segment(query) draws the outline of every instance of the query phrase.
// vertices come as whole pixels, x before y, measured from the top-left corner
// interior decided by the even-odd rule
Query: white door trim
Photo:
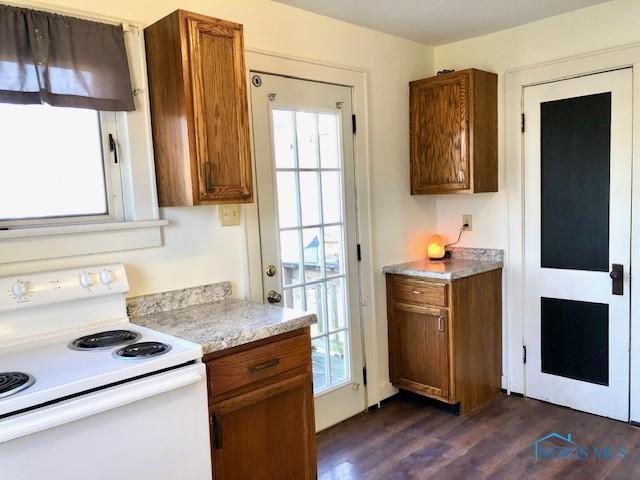
[[[375,309],[373,280],[370,193],[370,170],[367,107],[367,75],[364,70],[347,66],[328,64],[313,60],[293,57],[250,48],[245,51],[247,82],[250,89],[250,72],[255,71],[293,77],[301,79],[342,85],[352,87],[353,111],[357,118],[357,132],[354,138],[354,157],[356,186],[357,230],[358,242],[361,246],[362,260],[359,264],[360,302],[360,310],[363,340],[363,359],[367,367],[367,376],[369,380],[366,390],[366,405],[370,406],[377,403],[389,394],[374,381],[379,377],[378,337],[374,315]],[[262,267],[260,252],[260,240],[257,202],[243,207],[244,225],[247,249],[245,260],[247,276],[245,280],[248,300],[263,302]],[[253,152],[253,134],[251,134]]]
[[[630,45],[586,54],[507,71],[505,77],[505,149],[503,159],[506,165],[506,180],[508,243],[505,266],[506,274],[506,331],[503,336],[506,340],[507,374],[507,388],[509,392],[525,393],[524,366],[522,360],[522,348],[524,337],[524,270],[523,265],[524,243],[523,227],[524,223],[523,146],[520,124],[520,116],[523,110],[523,89],[527,86],[625,67],[633,67],[633,85],[634,91],[633,110],[632,211],[631,251],[632,275],[635,257],[640,255],[640,133],[636,119],[640,119],[640,95],[634,92],[640,92],[640,42]],[[640,287],[631,282],[631,302],[630,421],[640,421],[640,333],[640,317],[634,313],[640,309]]]

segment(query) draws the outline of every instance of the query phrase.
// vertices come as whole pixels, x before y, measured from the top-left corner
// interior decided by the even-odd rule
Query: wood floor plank
[[[605,479],[610,480],[640,478],[640,430],[624,423],[533,400],[503,395],[465,416],[458,416],[435,407],[431,404],[411,396],[403,396],[392,401],[378,410],[358,416],[318,434],[319,480],[382,480],[529,479]],[[575,443],[588,449],[591,454],[589,459],[548,458],[535,459],[532,442],[552,432],[565,436],[570,433]],[[615,449],[623,446],[628,455],[623,458],[614,454],[608,459],[594,458],[592,446]],[[555,445],[560,448],[566,445],[560,440],[550,440],[547,446]]]

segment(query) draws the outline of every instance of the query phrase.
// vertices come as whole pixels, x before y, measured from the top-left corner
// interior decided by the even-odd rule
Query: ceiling
[[[348,22],[434,46],[448,43],[501,30],[607,1],[608,0],[274,0],[279,2]]]

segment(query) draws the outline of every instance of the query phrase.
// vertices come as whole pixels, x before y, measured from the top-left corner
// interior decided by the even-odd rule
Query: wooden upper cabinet
[[[410,82],[410,134],[411,194],[461,193],[494,192],[498,190],[497,149],[497,74],[470,69]]]
[[[160,206],[187,206],[205,204],[252,202],[252,178],[242,25],[178,10],[145,29],[145,36],[150,93],[153,137],[159,202]]]

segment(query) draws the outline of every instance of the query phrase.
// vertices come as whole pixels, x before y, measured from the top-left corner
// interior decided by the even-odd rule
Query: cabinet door
[[[410,83],[411,157],[411,182],[412,194],[438,193],[470,189],[469,124],[469,72],[462,72],[458,74],[450,74],[443,78],[435,77]]]
[[[216,404],[211,409],[212,437],[214,480],[250,479],[254,480],[287,479],[295,480],[316,478],[315,432],[313,410],[313,398],[310,374],[301,374]]]
[[[390,328],[390,346],[391,376],[392,383],[398,387],[446,400],[450,400],[450,373],[449,328],[446,311],[433,308],[396,303],[393,307]]]
[[[252,190],[247,98],[244,68],[242,26],[221,20],[215,21],[192,17],[187,19],[191,83],[192,89],[195,150],[198,189],[196,203],[218,203],[247,202],[252,200]]]

